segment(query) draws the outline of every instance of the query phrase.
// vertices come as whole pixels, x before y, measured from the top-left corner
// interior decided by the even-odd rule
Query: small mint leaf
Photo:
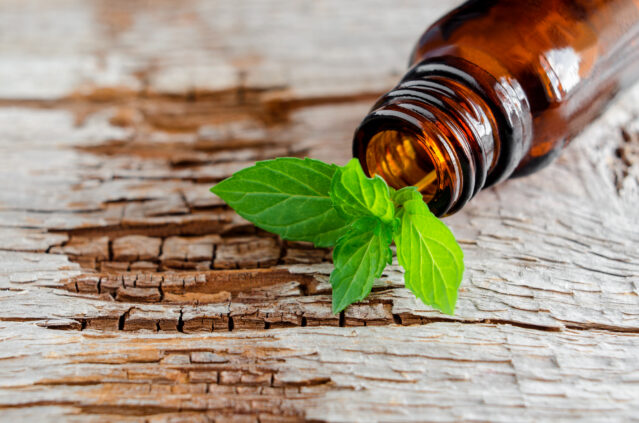
[[[392,201],[394,202],[397,207],[401,206],[406,202],[412,200],[422,200],[423,198],[422,194],[418,190],[415,186],[409,186],[403,188],[399,190],[393,190],[391,194]]]
[[[336,172],[332,180],[330,192],[330,196],[335,207],[341,215],[348,219],[370,216],[378,217],[383,223],[390,223],[394,217],[394,206],[390,198],[389,187],[381,177],[369,178],[364,174],[358,159],[352,159],[347,165]]]
[[[395,237],[398,261],[406,272],[404,276],[406,286],[423,302],[447,314],[453,315],[464,269],[463,254],[452,233],[445,224],[432,214],[420,196],[420,199],[411,199],[404,202],[399,212],[399,217],[401,221],[400,227]]]
[[[364,217],[355,221],[348,232],[339,239],[333,253],[334,269],[330,276],[330,281],[333,291],[332,297],[333,313],[337,314],[351,304],[364,299],[370,293],[374,280],[380,277],[385,267],[392,259],[392,253],[389,247],[392,241],[392,228],[384,224],[377,217]]]
[[[348,228],[347,221],[339,215],[334,207],[329,194],[332,179],[338,167],[334,165],[329,165],[317,160],[292,158],[279,158],[260,162],[253,166],[242,170],[214,186],[211,191],[220,197],[241,216],[263,229],[279,235],[284,239],[289,240],[313,242],[318,247],[332,247]]]

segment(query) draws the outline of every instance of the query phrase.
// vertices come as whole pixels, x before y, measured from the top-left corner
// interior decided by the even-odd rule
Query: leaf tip
[[[223,187],[226,180],[224,180],[219,182],[215,185],[210,188],[210,192],[226,201],[224,197],[224,191]]]
[[[337,315],[343,311],[347,306],[348,305],[342,305],[334,301],[332,303],[332,311],[333,315]]]
[[[454,304],[450,307],[436,307],[438,310],[447,315],[454,316],[455,312],[455,304]]]

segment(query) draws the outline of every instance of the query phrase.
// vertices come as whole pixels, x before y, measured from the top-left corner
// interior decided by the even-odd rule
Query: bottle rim
[[[398,134],[398,144],[401,140],[411,143],[411,147],[421,152],[420,158],[431,162],[422,167],[433,167],[437,177],[431,182],[437,187],[432,193],[422,187],[421,191],[432,212],[439,217],[454,212],[471,198],[474,192],[475,172],[474,159],[469,157],[468,150],[462,151],[449,143],[446,137],[432,120],[428,120],[415,111],[390,104],[379,108],[367,116],[355,133],[355,141],[353,145],[353,156],[359,159],[365,172],[369,176],[380,173],[371,159],[372,153],[374,161],[381,162],[387,160],[388,152],[370,148],[375,137],[384,132],[394,132]],[[394,175],[383,171],[381,175],[395,189],[416,184],[406,182],[398,184],[397,181],[402,180],[401,168]],[[464,160],[460,160],[460,156],[464,156]]]

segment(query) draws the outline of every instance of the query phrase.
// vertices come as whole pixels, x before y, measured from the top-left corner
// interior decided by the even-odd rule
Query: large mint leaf
[[[220,197],[240,215],[262,229],[280,235],[283,239],[312,242],[319,247],[331,247],[347,230],[347,222],[334,208],[329,194],[332,178],[339,167],[311,159],[279,158],[271,160],[259,162],[254,166],[241,170],[215,186],[210,190]]]
[[[336,172],[331,184],[330,195],[336,209],[346,218],[356,218],[368,216],[378,217],[383,223],[391,223],[394,218],[394,206],[390,198],[389,187],[381,177],[369,178],[364,174],[358,159],[352,159],[347,165]]]
[[[458,290],[464,270],[463,253],[450,230],[430,212],[427,205],[421,199],[408,199],[412,194],[405,192],[402,199],[406,200],[399,211],[400,227],[395,236],[398,260],[406,272],[404,277],[406,286],[420,299],[426,304],[452,315],[454,312]]]
[[[330,281],[333,290],[332,301],[333,313],[338,313],[351,304],[365,298],[370,292],[374,281],[381,276],[383,269],[392,259],[392,253],[389,247],[392,241],[392,228],[374,217],[363,217],[354,222],[351,228],[343,237],[339,239],[333,253],[334,269],[330,276]]]

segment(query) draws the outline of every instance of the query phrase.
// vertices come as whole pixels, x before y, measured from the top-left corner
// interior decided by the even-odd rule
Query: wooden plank
[[[218,334],[176,335],[121,333],[54,331],[23,323],[5,322],[1,346],[0,403],[4,415],[23,420],[37,407],[57,405],[74,417],[118,419],[134,416],[168,423],[179,416],[184,419],[242,415],[250,421],[316,420],[321,421],[420,421],[424,416],[437,421],[482,420],[508,421],[573,420],[633,420],[639,403],[639,335],[596,330],[541,331],[508,325],[443,323],[406,327],[391,327],[274,329],[265,332],[239,331]],[[44,421],[60,418],[54,414]]]
[[[490,420],[494,421],[629,420],[638,415],[639,294],[639,87],[635,87],[544,171],[480,193],[461,213],[446,219],[464,248],[466,271],[455,317],[443,315],[418,302],[404,287],[397,262],[385,271],[368,299],[335,316],[330,307],[331,251],[279,240],[244,221],[207,190],[213,183],[258,160],[279,156],[308,156],[342,164],[349,160],[351,134],[378,94],[391,87],[402,74],[409,49],[425,25],[458,3],[420,0],[344,2],[338,0],[263,2],[259,1],[163,3],[58,1],[3,2],[0,11],[0,217],[0,420],[57,421],[341,421]]]

